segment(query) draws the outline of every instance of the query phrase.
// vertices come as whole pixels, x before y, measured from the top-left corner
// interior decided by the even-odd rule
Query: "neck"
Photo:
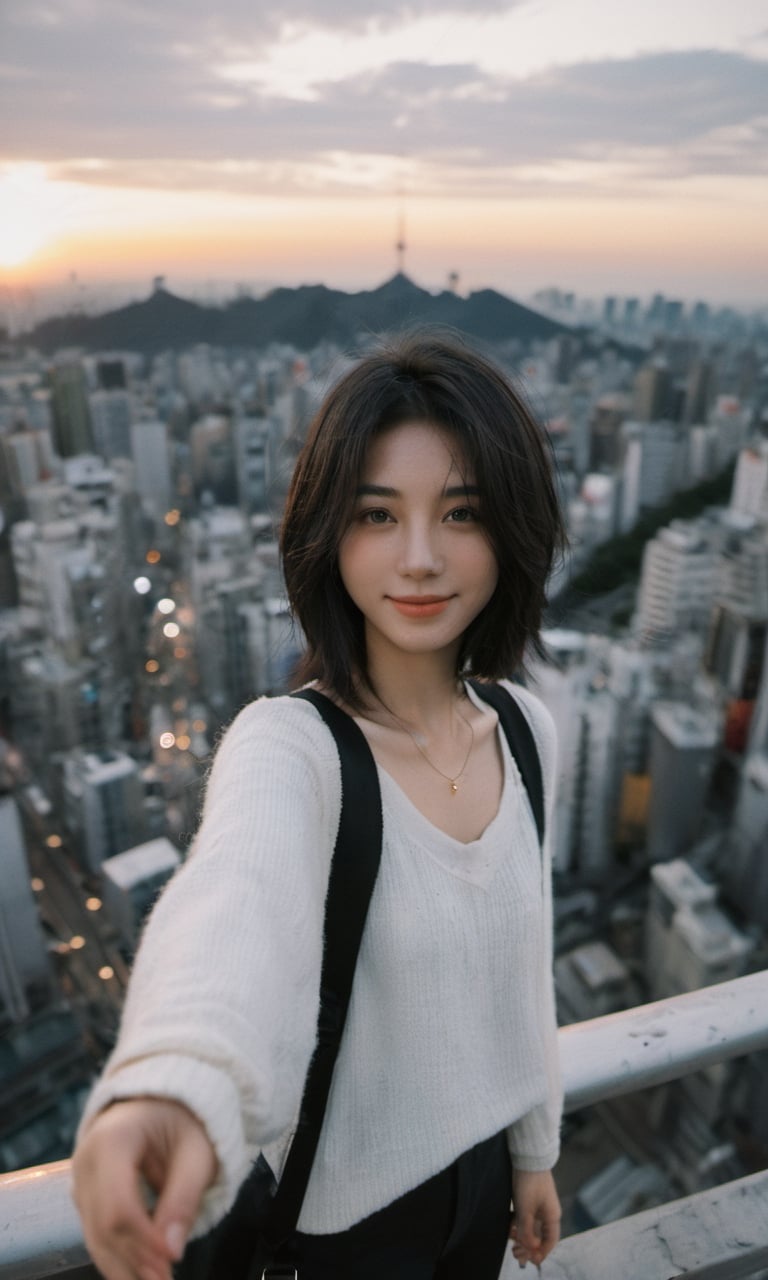
[[[444,659],[439,655],[430,653],[421,655],[409,655],[406,661],[400,653],[396,663],[390,663],[380,657],[369,665],[370,682],[376,697],[367,699],[371,711],[375,712],[377,704],[383,706],[411,728],[429,737],[446,732],[446,720],[450,725],[460,695],[461,685],[455,674],[455,657],[452,653]]]

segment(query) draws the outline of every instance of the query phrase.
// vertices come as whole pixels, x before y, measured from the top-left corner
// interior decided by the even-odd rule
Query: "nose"
[[[418,580],[438,575],[443,569],[443,557],[440,542],[439,531],[434,529],[429,522],[422,521],[410,521],[403,526],[398,569],[402,575]]]

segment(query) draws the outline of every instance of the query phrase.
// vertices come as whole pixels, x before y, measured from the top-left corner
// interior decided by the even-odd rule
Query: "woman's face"
[[[497,561],[480,517],[480,496],[451,435],[435,425],[420,421],[407,421],[381,432],[368,448],[351,522],[338,548],[340,574],[346,590],[364,616],[369,662],[381,650],[396,650],[405,653],[451,652],[455,661],[464,632],[489,601],[498,581]]]

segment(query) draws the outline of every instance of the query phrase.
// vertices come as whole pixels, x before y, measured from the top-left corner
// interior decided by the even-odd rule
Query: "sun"
[[[46,236],[41,231],[0,215],[0,267],[12,268],[22,265],[46,244]]]
[[[23,265],[55,238],[61,228],[54,197],[55,185],[48,180],[44,165],[21,163],[7,166],[0,174],[0,267],[10,269]]]

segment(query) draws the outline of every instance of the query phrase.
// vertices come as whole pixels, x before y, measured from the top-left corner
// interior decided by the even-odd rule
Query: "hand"
[[[214,1149],[200,1121],[182,1104],[166,1099],[140,1097],[114,1103],[94,1118],[80,1142],[72,1159],[74,1198],[82,1220],[85,1241],[94,1263],[106,1280],[172,1280],[172,1263],[180,1259],[204,1192],[214,1179],[218,1168]],[[158,1195],[153,1209],[147,1205],[146,1184]]]
[[[513,1169],[513,1222],[509,1232],[513,1245],[512,1253],[522,1268],[529,1260],[538,1267],[559,1241],[561,1210],[552,1172],[527,1172]]]

